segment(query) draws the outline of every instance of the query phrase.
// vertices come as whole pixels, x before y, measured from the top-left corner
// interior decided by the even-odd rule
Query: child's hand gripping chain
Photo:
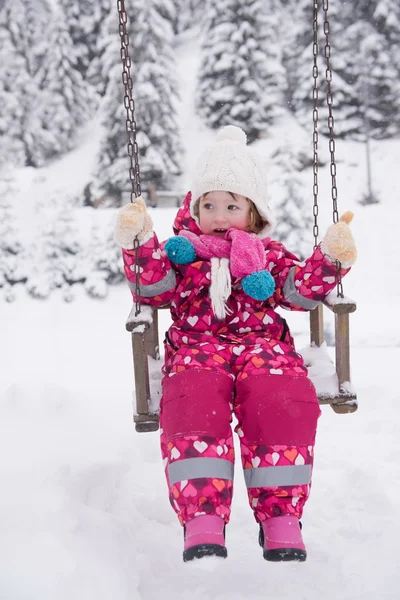
[[[329,227],[322,241],[321,246],[323,253],[329,256],[332,260],[336,260],[340,262],[343,268],[347,269],[353,265],[357,258],[357,251],[352,233],[348,225],[349,225],[353,218],[354,214],[350,211],[346,211],[340,218],[339,222],[334,224]]]
[[[121,247],[129,250],[133,249],[134,239],[137,235],[140,245],[146,242],[152,234],[153,224],[151,219],[147,211],[145,202],[140,195],[135,201],[122,207],[118,213],[114,234],[114,238],[117,244]]]

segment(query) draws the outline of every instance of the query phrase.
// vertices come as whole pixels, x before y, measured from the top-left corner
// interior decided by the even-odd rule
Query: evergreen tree
[[[357,77],[356,88],[360,102],[360,110],[363,120],[363,126],[360,139],[365,139],[365,135],[377,139],[381,139],[395,136],[399,130],[399,107],[398,100],[399,88],[397,84],[400,73],[394,65],[387,45],[383,36],[375,31],[369,24],[364,26],[362,33],[360,23],[349,28],[350,32],[360,43],[360,57],[364,57]]]
[[[203,56],[199,76],[197,110],[209,126],[215,129],[228,124],[240,126],[245,130],[250,142],[257,138],[274,119],[274,106],[281,103],[285,83],[276,42],[276,24],[272,19],[273,10],[268,10],[277,3],[270,1],[266,7],[261,0],[210,0],[207,13],[203,45]]]
[[[173,33],[171,25],[160,13],[161,0],[149,0],[143,4],[137,1],[129,5],[134,16],[129,22],[130,46],[132,62],[133,93],[136,107],[135,116],[138,127],[137,139],[139,148],[141,177],[144,184],[154,182],[157,187],[171,187],[173,176],[180,174],[180,166],[181,150],[178,125],[176,120],[177,84],[174,75],[174,59],[171,46]],[[96,177],[96,182],[105,192],[108,205],[121,205],[124,189],[129,191],[128,171],[129,161],[127,155],[126,113],[123,102],[122,68],[119,47],[120,41],[116,25],[111,17],[109,22],[110,42],[104,57],[104,63],[108,65],[109,80],[103,104],[103,122],[105,133],[101,149]]]
[[[78,128],[87,116],[86,104],[90,99],[89,88],[84,85],[74,63],[74,51],[61,14],[55,9],[54,16],[47,1],[37,3],[32,0],[6,0],[3,9],[0,14],[0,98],[2,113],[0,120],[0,133],[5,140],[5,148],[0,157],[1,162],[9,162],[17,165],[40,166],[53,157],[72,147]]]
[[[115,243],[114,238],[115,216],[115,211],[98,211],[91,209],[82,209],[92,213],[92,225],[90,235],[90,240],[86,247],[85,254],[82,261],[85,265],[86,279],[83,287],[91,298],[100,299],[107,297],[109,286],[119,284],[125,280],[123,265],[120,249]]]
[[[26,162],[25,146],[21,136],[20,123],[23,117],[26,90],[30,88],[31,80],[25,69],[24,61],[21,56],[17,54],[9,31],[0,24],[0,104],[1,108],[0,115],[0,167],[8,165],[20,165]]]
[[[175,10],[174,19],[169,19],[172,23],[174,33],[177,34],[181,33],[202,21],[204,10],[204,2],[199,0],[172,0]],[[202,10],[200,10],[202,4]]]
[[[87,247],[88,262],[89,268],[87,277],[84,286],[85,290],[90,297],[96,299],[101,299],[106,297],[108,293],[107,277],[108,275],[107,270],[102,270],[99,266],[104,250],[104,239],[105,237],[95,219],[95,215],[99,215],[99,211],[92,210],[93,215],[90,241]],[[123,276],[123,267],[121,263],[121,256],[119,252],[120,268]],[[114,225],[114,219],[113,223],[112,230]]]
[[[0,12],[0,27],[3,27],[9,31],[13,46],[25,62],[25,68],[31,77],[35,76],[39,69],[43,58],[48,50],[48,43],[47,39],[48,25],[51,14],[51,7],[48,0],[42,0],[38,3],[33,0],[4,0],[2,8]]]
[[[17,226],[15,214],[12,205],[12,197],[16,191],[10,174],[3,174],[0,183],[0,212],[1,216],[0,223],[0,288],[2,288],[4,297],[7,301],[12,301],[15,299],[14,286],[19,283],[26,283],[27,279],[26,262],[26,253],[22,243],[19,237],[19,230]]]
[[[92,62],[98,55],[98,51],[99,47],[98,43],[101,36],[102,23],[111,10],[116,14],[117,12],[117,6],[116,2],[111,4],[109,0],[60,0],[60,4],[64,12],[70,36],[73,42],[77,64],[77,69],[84,79]]]
[[[68,207],[54,207],[50,212],[46,206],[46,216],[42,215],[43,228],[33,245],[32,252],[33,257],[30,277],[27,286],[28,293],[36,298],[45,299],[55,290],[60,290],[61,294],[65,301],[71,301],[73,297],[71,286],[85,283],[88,268],[84,259],[85,255],[80,239],[80,233],[77,220],[72,208]],[[44,214],[44,206],[42,210]]]
[[[351,3],[329,7],[329,20],[331,55],[333,106],[336,136],[361,140],[365,138],[365,129],[368,125],[371,137],[380,138],[394,136],[399,130],[399,73],[400,59],[394,59],[398,54],[400,35],[400,7],[394,0],[372,0],[367,3],[358,0]],[[286,53],[285,63],[289,73],[290,104],[300,122],[306,127],[312,124],[313,19],[312,8],[308,0],[300,0],[296,6],[296,20],[301,24],[296,33],[293,45],[297,52]],[[324,13],[321,8],[319,16],[319,59],[320,89],[319,98],[321,130],[324,134],[328,133],[327,120],[325,68],[325,37],[323,29]]]
[[[78,283],[84,283],[86,278],[85,262],[83,259],[85,253],[80,238],[79,225],[79,214],[74,211],[72,207],[64,207],[58,215],[54,224],[54,230],[55,238],[53,248],[54,250],[53,257],[57,259],[53,262],[54,267],[55,279],[58,287],[72,286]]]
[[[350,24],[348,28],[349,35],[353,38],[355,50],[349,67],[360,102],[360,111],[363,117],[363,128],[362,139],[365,135],[367,127],[369,136],[378,139],[396,136],[400,130],[400,106],[399,101],[400,83],[400,4],[394,0],[371,0],[366,6],[358,0],[354,7],[354,11],[346,14],[347,20]]]
[[[123,282],[125,279],[123,268],[123,263],[121,259],[121,251],[115,243],[114,237],[115,215],[113,214],[112,218],[107,225],[106,230],[103,234],[102,238],[98,241],[97,246],[98,250],[96,254],[95,266],[95,270],[99,275],[101,274],[105,282],[109,285],[114,285]]]
[[[273,158],[273,162],[278,168],[279,175],[278,177],[281,194],[276,209],[278,216],[277,225],[274,235],[277,239],[285,244],[287,248],[303,259],[310,254],[312,225],[311,211],[308,206],[307,199],[308,194],[300,177],[300,171],[302,167],[300,156],[295,151],[291,143],[286,138],[284,143],[276,152]]]
[[[38,75],[46,104],[43,107],[49,130],[54,137],[52,148],[52,153],[60,153],[73,147],[77,131],[89,119],[90,109],[94,107],[94,95],[89,85],[85,83],[77,65],[76,52],[74,47],[61,11],[57,10],[54,14],[50,26],[50,32],[48,39],[51,52],[47,53],[43,59]]]
[[[5,0],[0,16],[0,102],[1,106],[0,135],[3,141],[0,162],[21,165],[36,166],[42,163],[50,142],[47,127],[46,117],[43,111],[43,95],[37,79],[37,73],[46,50],[46,28],[48,24],[50,12],[49,5],[44,0],[36,9],[31,0]]]
[[[288,104],[303,127],[313,129],[313,88],[314,84],[313,71],[314,62],[313,45],[313,7],[308,0],[300,0],[295,6],[290,5],[290,10],[294,11],[295,19],[298,24],[289,48],[285,51],[285,65],[288,72],[289,89]],[[335,5],[329,5],[329,22],[331,54],[330,65],[333,73],[331,87],[333,99],[334,130],[337,137],[355,137],[362,128],[362,117],[360,113],[357,91],[351,82],[347,69],[348,65],[346,52],[341,48],[340,35],[343,19],[342,7]],[[319,131],[325,135],[329,135],[328,118],[327,93],[325,48],[326,42],[324,31],[324,14],[321,4],[318,16],[318,55],[317,59],[318,73],[318,89]]]

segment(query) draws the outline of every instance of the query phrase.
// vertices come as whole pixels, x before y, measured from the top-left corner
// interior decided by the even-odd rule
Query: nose
[[[223,225],[227,222],[225,210],[217,210],[214,216],[214,221],[216,224]]]

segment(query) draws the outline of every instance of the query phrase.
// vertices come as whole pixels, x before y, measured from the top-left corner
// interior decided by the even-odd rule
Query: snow
[[[0,596],[12,600],[30,598],[36,600],[81,598],[86,600],[176,598],[252,598],[288,598],[363,600],[398,598],[400,586],[396,557],[399,523],[397,505],[398,477],[398,382],[396,367],[400,358],[400,347],[367,347],[356,338],[352,350],[352,370],[361,406],[356,414],[336,416],[329,407],[324,407],[319,426],[313,488],[303,521],[310,560],[303,565],[276,565],[265,563],[257,545],[257,530],[249,508],[238,463],[236,473],[236,493],[227,538],[230,557],[225,561],[210,559],[190,565],[181,563],[182,532],[169,505],[156,433],[138,434],[133,430],[131,400],[133,371],[129,336],[123,323],[130,306],[128,289],[116,288],[105,303],[85,298],[67,305],[55,296],[43,303],[31,300],[7,306],[0,314],[2,378],[0,384],[0,423],[1,479]]]
[[[153,313],[151,307],[147,306],[140,307],[140,312],[136,316],[136,308],[134,304],[128,316],[126,325],[129,326],[129,330],[135,333],[142,333],[146,330],[147,326],[151,325],[153,321]]]
[[[400,359],[398,201],[397,168],[400,158],[400,140],[372,143],[373,181],[382,203],[363,207],[358,204],[366,183],[363,145],[352,143],[337,143],[339,208],[355,210],[352,227],[359,251],[358,262],[344,281],[345,293],[357,301],[357,311],[350,316],[352,381],[359,398],[359,410],[351,415],[335,415],[329,406],[322,407],[317,440],[313,488],[304,514],[303,531],[309,556],[305,564],[276,564],[264,562],[257,540],[257,528],[249,508],[239,460],[237,464],[232,519],[227,529],[228,560],[206,559],[188,564],[182,563],[182,531],[168,501],[157,433],[135,434],[132,419],[133,374],[130,337],[124,327],[131,305],[129,289],[124,285],[112,289],[106,301],[92,300],[79,291],[74,302],[66,303],[55,293],[45,301],[33,300],[20,293],[16,303],[2,305],[0,312],[0,482],[0,600],[154,600],[234,600],[251,599],[359,600],[396,599],[400,597],[400,572],[398,568],[399,510],[399,401],[398,366]],[[19,192],[16,198],[30,228],[26,209],[34,218],[36,205],[57,194],[61,202],[73,196],[85,181],[84,172],[92,166],[95,138],[93,130],[79,149],[44,170],[23,169],[16,174]],[[186,165],[193,165],[194,158],[213,137],[192,115],[192,79],[197,58],[195,39],[187,35],[178,49],[184,82],[182,97],[183,126],[191,124],[183,139],[187,152]],[[329,166],[321,169],[321,233],[331,222]],[[175,208],[149,209],[161,240],[170,235]],[[285,313],[300,348],[307,344],[308,315]],[[254,144],[268,160],[288,122],[278,123],[269,137]],[[305,133],[293,128],[291,144],[302,147]],[[160,311],[160,339],[168,324],[168,311]],[[271,200],[280,189],[272,171],[269,185]],[[157,384],[156,370],[151,362],[152,383]],[[311,199],[312,175],[307,170],[303,177],[309,177]]]
[[[337,305],[342,304],[353,304],[355,303],[353,299],[352,299],[347,296],[343,295],[343,297],[337,295],[337,292],[338,291],[334,290],[328,294],[325,299],[326,304],[333,308]]]

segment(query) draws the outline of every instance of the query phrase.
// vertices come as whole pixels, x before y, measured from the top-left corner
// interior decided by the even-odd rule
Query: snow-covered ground
[[[309,558],[305,564],[266,564],[257,542],[257,528],[250,511],[239,463],[236,472],[236,488],[231,522],[227,530],[228,560],[211,559],[182,564],[182,531],[168,501],[157,434],[136,434],[132,424],[133,371],[129,336],[123,326],[131,306],[127,287],[114,288],[105,302],[90,300],[82,293],[69,305],[55,295],[43,303],[20,296],[17,302],[0,308],[0,600],[155,600],[240,600],[245,599],[363,600],[398,599],[400,595],[400,572],[398,566],[400,468],[399,408],[400,398],[397,369],[400,362],[400,305],[397,171],[400,160],[400,140],[372,144],[375,189],[382,203],[364,208],[357,203],[365,189],[364,149],[360,144],[337,143],[339,200],[340,209],[353,209],[356,214],[352,227],[359,247],[359,261],[344,282],[346,294],[357,299],[358,311],[351,316],[352,378],[360,399],[358,413],[340,416],[325,406],[319,425],[313,489],[302,520]],[[56,194],[66,197],[85,181],[83,169],[92,167],[94,135],[80,149],[42,171],[24,170],[18,173],[20,206],[32,207]],[[185,186],[190,182],[189,172],[198,153],[214,137],[193,116],[193,77],[197,60],[195,36],[186,36],[179,50],[183,86],[182,103],[182,132],[187,151]],[[268,159],[281,136],[290,134],[293,144],[304,145],[304,134],[287,121],[277,125],[270,137],[257,143],[260,152]],[[151,211],[160,238],[168,237],[175,210],[158,208]],[[321,229],[329,223],[330,201],[328,170],[321,169]],[[307,316],[288,315],[300,349],[306,342]],[[270,172],[270,194],[279,193],[279,183]],[[167,326],[168,315],[163,313],[161,331]]]

